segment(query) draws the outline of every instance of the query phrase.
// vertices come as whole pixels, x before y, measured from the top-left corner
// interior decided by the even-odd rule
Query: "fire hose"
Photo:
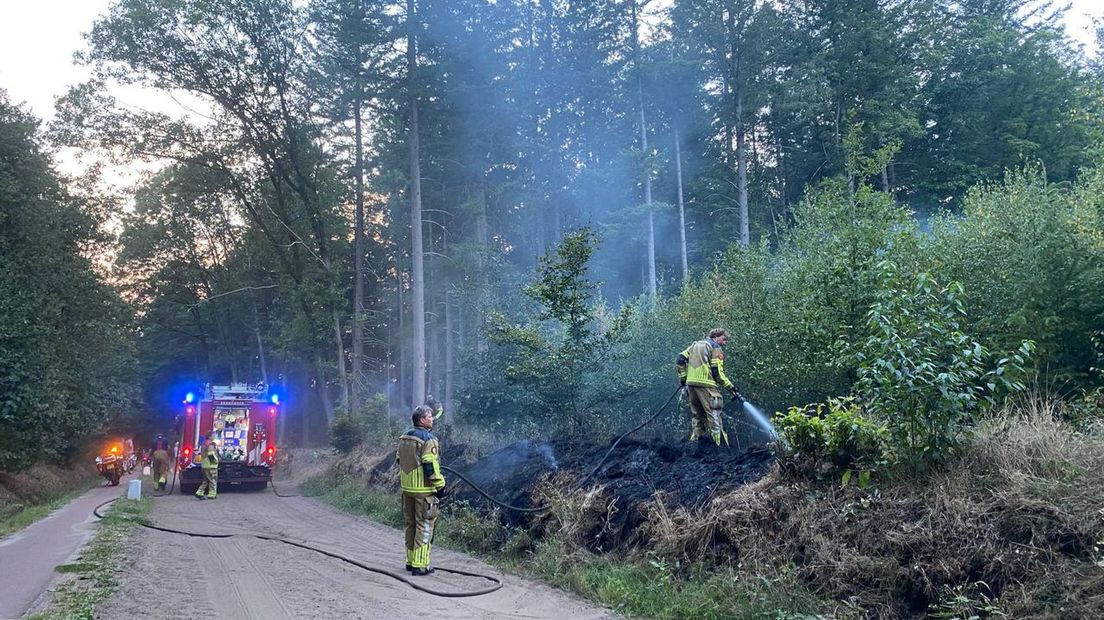
[[[431,595],[448,598],[459,598],[479,596],[492,593],[502,588],[503,584],[501,580],[493,576],[450,568],[436,567],[435,571],[483,579],[492,582],[492,586],[475,591],[457,592],[440,591],[427,587],[393,571],[373,566],[335,552],[329,551],[278,536],[252,533],[248,534],[210,533],[193,532],[160,526],[141,520],[133,519],[132,522],[152,530],[198,538],[223,539],[234,537],[250,537],[262,540],[277,542],[302,549],[309,550],[377,574],[387,576],[404,583],[415,589]],[[94,507],[93,514],[99,519],[104,519],[100,509],[120,498],[112,498]]]
[[[684,393],[682,386],[674,391],[663,405],[637,425],[623,433],[615,439],[603,457],[590,472],[576,483],[575,490],[581,489],[585,483],[595,475],[606,462],[623,439],[641,429],[653,421],[674,401],[675,397]],[[537,513],[549,510],[551,506],[528,507],[519,507],[508,504],[493,497],[486,491],[461,473],[447,466],[441,466],[441,470],[454,475],[467,484],[474,490],[489,501],[505,509],[521,513]]]

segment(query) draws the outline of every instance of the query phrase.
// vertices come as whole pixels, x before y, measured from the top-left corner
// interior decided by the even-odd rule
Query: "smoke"
[[[768,434],[772,439],[777,437],[777,433],[769,420],[757,406],[745,400],[742,405],[745,411],[755,422],[759,428]]]
[[[536,452],[544,457],[552,470],[558,470],[559,468],[558,462],[549,443],[544,443],[535,447],[535,452]]]

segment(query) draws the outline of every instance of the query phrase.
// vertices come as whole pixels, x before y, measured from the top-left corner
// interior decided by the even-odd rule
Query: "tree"
[[[129,342],[132,316],[123,301],[99,278],[86,254],[107,241],[79,198],[68,191],[39,143],[36,120],[9,102],[6,93],[0,90],[0,470],[19,471],[41,461],[60,461],[74,455],[88,438],[101,431],[119,412],[134,408],[133,351]]]

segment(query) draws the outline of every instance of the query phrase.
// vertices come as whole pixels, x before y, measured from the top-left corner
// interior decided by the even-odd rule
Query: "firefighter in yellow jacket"
[[[197,490],[196,497],[200,499],[215,499],[217,495],[217,488],[219,464],[219,458],[217,446],[213,438],[207,437],[203,444],[199,455],[201,468],[204,479]]]
[[[702,437],[707,428],[710,436],[716,445],[729,444],[723,421],[723,399],[719,388],[725,388],[736,402],[744,400],[725,374],[723,347],[727,341],[726,329],[716,328],[710,331],[706,339],[692,343],[677,357],[676,366],[681,385],[686,387],[692,415],[691,441],[695,441]]]
[[[399,463],[405,531],[406,553],[406,569],[416,575],[427,575],[434,571],[430,566],[430,553],[436,520],[439,513],[439,501],[445,486],[445,479],[440,469],[438,441],[432,432],[434,417],[434,411],[425,405],[416,408],[412,415],[413,428],[400,436],[397,457]]]

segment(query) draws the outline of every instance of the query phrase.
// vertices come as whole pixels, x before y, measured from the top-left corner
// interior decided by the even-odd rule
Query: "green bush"
[[[863,416],[860,407],[850,398],[833,398],[827,402],[791,408],[784,414],[777,414],[773,422],[779,436],[780,458],[783,468],[789,472],[803,477],[825,479],[840,478],[845,485],[857,471],[860,486],[866,486],[872,473],[885,464],[888,433],[886,427]]]
[[[1000,392],[1019,391],[1024,387],[1018,378],[1034,345],[1025,340],[1014,354],[996,360],[980,342],[963,332],[966,315],[962,300],[963,288],[957,281],[940,287],[927,272],[908,277],[891,261],[881,263],[877,297],[867,316],[868,338],[853,351],[859,378],[855,389],[866,408],[886,421],[898,460],[918,464],[929,464],[947,459],[958,450],[967,423],[973,415],[993,404]]]
[[[364,441],[366,434],[366,427],[361,417],[344,412],[339,412],[334,418],[330,426],[330,435],[331,445],[338,451],[342,453],[348,453],[355,447]]]

